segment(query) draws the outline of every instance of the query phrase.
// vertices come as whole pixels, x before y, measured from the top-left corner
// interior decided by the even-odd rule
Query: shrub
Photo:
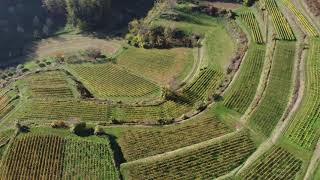
[[[95,48],[89,48],[85,50],[86,57],[87,55],[89,58],[93,58],[94,59],[102,57],[102,54],[100,50]]]
[[[45,63],[39,63],[39,67],[43,68],[47,66],[46,65]]]
[[[171,124],[174,122],[174,119],[159,119],[158,122],[160,125],[164,125]]]
[[[203,111],[206,107],[206,103],[203,101],[200,101],[196,102],[194,106],[197,111]]]
[[[94,134],[97,135],[101,135],[105,134],[104,130],[101,126],[97,125],[94,130]]]
[[[70,129],[70,132],[75,134],[79,134],[83,133],[86,129],[86,123],[84,122],[77,122],[73,124],[72,125]]]
[[[53,122],[52,121],[51,127],[54,128],[64,128],[68,127],[64,121],[62,120],[57,120]]]

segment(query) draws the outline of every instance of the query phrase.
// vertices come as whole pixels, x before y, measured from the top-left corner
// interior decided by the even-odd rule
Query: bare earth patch
[[[25,51],[27,52],[31,52],[31,56],[40,57],[53,55],[60,54],[71,53],[76,51],[83,50],[89,48],[96,48],[101,49],[104,53],[108,54],[112,54],[116,52],[121,46],[121,41],[114,39],[107,40],[105,39],[100,39],[93,37],[86,36],[80,35],[64,35],[66,36],[61,36],[47,39],[34,43],[25,47]]]

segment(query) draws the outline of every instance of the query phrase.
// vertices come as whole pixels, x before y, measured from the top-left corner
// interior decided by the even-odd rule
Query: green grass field
[[[194,65],[194,61],[193,49],[184,48],[162,49],[151,49],[133,48],[129,48],[123,53],[119,56],[117,60],[117,64],[127,69],[131,72],[141,75],[146,78],[158,83],[162,85],[166,85],[170,83],[174,79],[181,81],[185,78],[192,69]]]
[[[178,29],[180,29],[187,33],[198,34],[204,36],[203,44],[204,52],[204,66],[213,67],[215,70],[224,72],[230,63],[230,60],[235,51],[235,44],[228,32],[225,26],[225,20],[222,18],[211,17],[203,14],[186,12],[183,6],[178,6],[175,10],[181,17],[182,20],[178,21],[172,21],[165,19],[156,19],[153,23],[154,26],[158,25],[167,26],[172,26]],[[220,45],[223,44],[223,46]]]
[[[282,116],[288,104],[291,91],[292,91],[293,72],[295,56],[295,50],[296,46],[294,42],[278,41],[276,47],[270,74],[267,87],[261,100],[257,107],[249,119],[249,123],[252,127],[260,132],[265,136],[269,136],[273,129],[276,125]]]
[[[156,84],[141,77],[137,75],[133,74],[129,72],[124,69],[112,64],[84,64],[80,65],[69,65],[68,70],[78,79],[83,82],[87,89],[91,91],[95,97],[105,99],[109,98],[115,100],[135,100],[139,98],[152,97],[156,97],[160,95],[160,87]]]

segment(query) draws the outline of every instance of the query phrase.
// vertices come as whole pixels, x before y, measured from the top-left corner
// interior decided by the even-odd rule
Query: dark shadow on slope
[[[1,0],[0,5],[0,69],[3,68],[17,65],[23,63],[28,59],[27,55],[34,52],[35,49],[31,47],[26,49],[25,46],[30,43],[50,36],[57,35],[57,31],[66,25],[66,17],[59,17],[49,14],[44,7],[42,7],[42,0]],[[153,6],[154,0],[113,0],[112,5],[112,21],[107,21],[102,28],[90,30],[84,34],[89,34],[99,38],[122,36],[127,32],[128,23],[134,19],[138,19],[144,17]],[[48,34],[45,27],[50,25]]]
[[[107,134],[110,142],[111,149],[112,149],[115,162],[115,164],[118,169],[120,168],[120,164],[125,163],[126,161],[123,155],[121,148],[118,144],[116,140],[117,140],[117,137],[113,136],[114,135]]]

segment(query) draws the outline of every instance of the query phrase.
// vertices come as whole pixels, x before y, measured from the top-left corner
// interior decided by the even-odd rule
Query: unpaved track
[[[204,52],[204,47],[202,46],[197,48],[196,49],[197,53],[194,53],[195,59],[194,57],[194,62],[191,70],[187,77],[185,77],[185,78],[182,82],[187,84],[192,82],[196,75],[200,70],[201,65],[203,64]]]

